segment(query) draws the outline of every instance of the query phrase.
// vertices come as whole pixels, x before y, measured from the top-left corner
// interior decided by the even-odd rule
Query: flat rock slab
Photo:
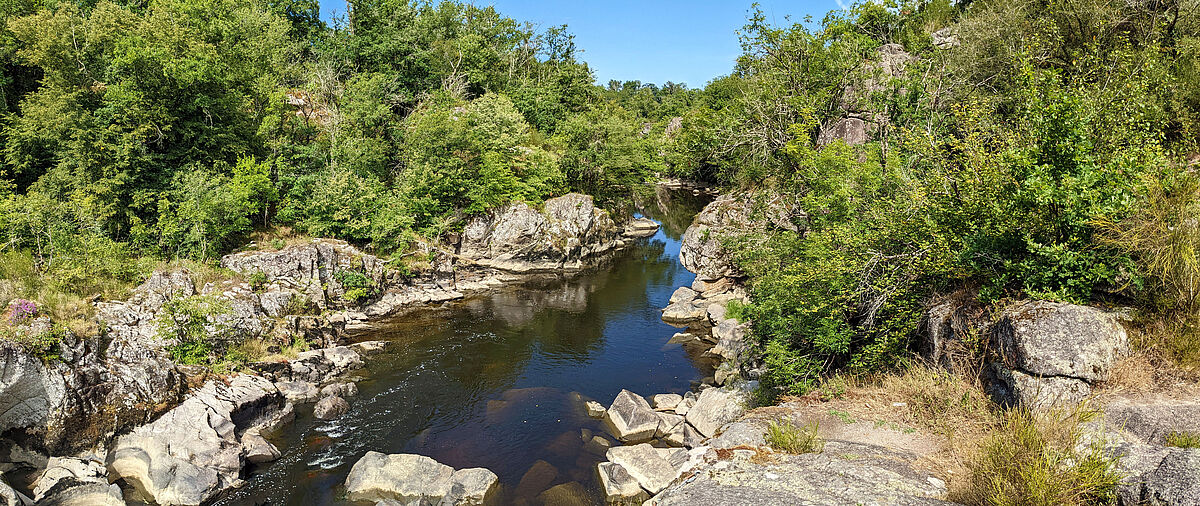
[[[696,468],[694,477],[665,490],[656,500],[658,506],[711,506],[741,504],[792,506],[804,504],[839,505],[876,505],[937,506],[953,504],[940,499],[946,492],[944,482],[913,467],[914,455],[874,446],[830,441],[822,454],[782,455],[756,463],[753,451],[735,452],[732,458]]]
[[[1111,427],[1119,427],[1134,435],[1143,442],[1154,444],[1165,444],[1165,437],[1173,432],[1182,432],[1200,434],[1200,402],[1177,400],[1148,401],[1138,402],[1125,400],[1118,400],[1109,403],[1104,409],[1106,424]]]

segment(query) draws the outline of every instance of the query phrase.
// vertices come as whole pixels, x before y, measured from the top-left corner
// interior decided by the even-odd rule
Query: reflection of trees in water
[[[656,184],[653,196],[645,197],[637,203],[640,211],[646,216],[661,223],[663,232],[673,240],[679,240],[700,210],[712,200],[712,196],[705,193],[694,195],[691,189],[671,189]]]

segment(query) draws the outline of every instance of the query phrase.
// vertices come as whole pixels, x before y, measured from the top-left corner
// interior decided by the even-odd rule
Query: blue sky
[[[611,0],[600,2],[512,0],[473,0],[476,5],[494,5],[502,14],[524,21],[531,21],[543,28],[565,24],[576,37],[576,46],[584,51],[583,57],[595,71],[597,82],[606,83],[611,79],[662,83],[667,81],[682,82],[692,87],[701,87],[712,78],[729,73],[740,50],[736,32],[745,22],[747,11],[753,0],[691,0]],[[758,0],[768,18],[782,24],[787,16],[798,22],[808,15],[819,21],[827,11],[838,8],[838,0]],[[329,19],[333,12],[345,13],[345,0],[321,0],[322,18]]]

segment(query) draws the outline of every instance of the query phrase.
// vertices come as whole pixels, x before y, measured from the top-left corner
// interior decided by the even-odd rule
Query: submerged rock
[[[457,471],[428,457],[410,454],[396,454],[390,455],[371,451],[354,464],[346,481],[347,499],[354,501],[372,501],[381,502],[396,501],[402,503],[468,505],[483,504],[498,491],[498,479],[493,472],[480,468],[465,469]]]
[[[659,418],[644,398],[627,390],[622,390],[607,411],[604,420],[607,427],[619,440],[627,442],[635,442],[648,440],[654,437],[659,425]]]
[[[350,407],[347,401],[337,396],[324,397],[325,398],[318,402],[314,408],[314,417],[323,420],[331,420],[340,417],[349,411]]]

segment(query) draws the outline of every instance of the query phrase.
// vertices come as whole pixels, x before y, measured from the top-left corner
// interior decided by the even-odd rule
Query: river
[[[623,387],[643,395],[687,392],[696,381],[712,374],[712,364],[700,351],[667,342],[678,329],[661,322],[660,312],[676,287],[690,285],[694,276],[679,264],[680,235],[707,200],[687,192],[660,193],[643,212],[663,225],[656,234],[615,255],[605,267],[565,280],[545,280],[487,295],[416,311],[388,323],[385,329],[358,338],[391,342],[385,352],[368,357],[349,413],[331,422],[313,419],[310,405],[299,408],[297,420],[273,440],[285,453],[278,461],[250,470],[246,486],[221,497],[217,505],[289,505],[344,504],[344,481],[352,465],[368,451],[423,454],[455,468],[484,467],[498,474],[503,488],[502,504],[542,504],[538,494],[557,485],[580,504],[602,503],[594,471],[603,454],[585,446],[583,430],[603,434],[602,423],[585,416],[580,399],[594,399],[607,406]]]

